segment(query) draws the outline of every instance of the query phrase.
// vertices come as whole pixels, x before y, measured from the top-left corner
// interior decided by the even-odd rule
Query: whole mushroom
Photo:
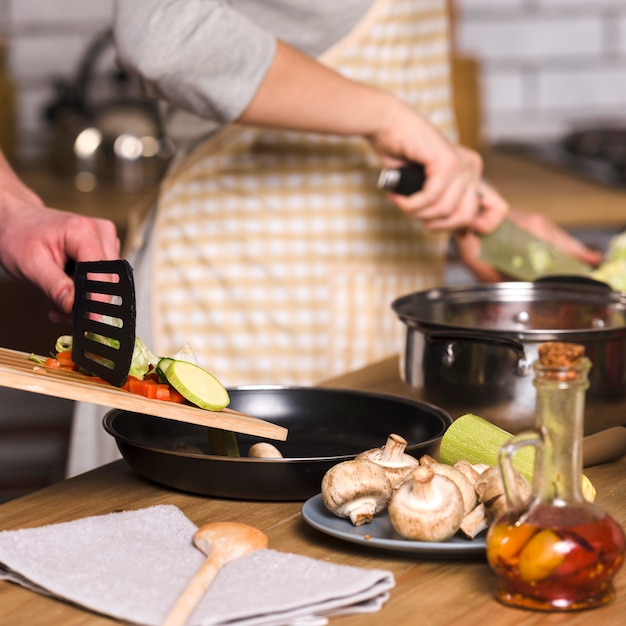
[[[420,459],[419,464],[425,466],[429,466],[433,469],[435,473],[445,476],[454,482],[460,491],[463,500],[464,508],[464,515],[468,514],[475,508],[478,503],[478,497],[473,484],[464,472],[454,466],[438,462],[433,458],[428,455],[423,455]]]
[[[412,471],[412,475],[393,494],[388,509],[390,520],[396,532],[406,539],[433,542],[441,542],[450,539],[458,530],[462,520],[464,508],[462,496],[456,484],[444,475],[437,474],[431,466],[421,465]]]
[[[328,470],[322,479],[321,490],[323,501],[327,509],[339,517],[348,518],[355,527],[372,521],[375,514],[382,510],[388,505],[393,490],[392,485],[384,469],[380,466],[363,459],[355,459],[339,463]]]
[[[419,461],[414,457],[406,453],[405,450],[408,445],[406,439],[396,434],[390,434],[383,446],[364,451],[357,456],[358,459],[365,459],[383,467],[395,489],[404,481],[414,468],[419,465]]]
[[[273,444],[266,442],[258,442],[253,444],[250,448],[248,452],[248,456],[252,458],[283,458],[282,454]]]

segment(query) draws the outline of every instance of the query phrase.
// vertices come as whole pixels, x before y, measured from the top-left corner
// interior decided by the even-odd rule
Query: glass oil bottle
[[[584,408],[590,363],[584,354],[584,347],[576,344],[552,342],[539,345],[539,358],[534,364],[536,395],[535,430],[515,436],[501,448],[499,459],[509,510],[491,525],[487,538],[487,558],[498,579],[496,597],[502,603],[513,606],[546,611],[570,611],[603,606],[615,597],[613,578],[624,561],[625,537],[622,527],[600,508],[583,497],[581,487]],[[523,503],[515,489],[513,458],[517,449],[528,445],[534,446],[536,455],[531,498]]]

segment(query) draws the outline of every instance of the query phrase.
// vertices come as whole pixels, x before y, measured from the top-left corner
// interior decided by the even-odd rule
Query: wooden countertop
[[[563,227],[570,229],[587,229],[611,227],[620,228],[626,226],[626,188],[622,189],[606,186],[580,178],[551,166],[539,163],[519,154],[499,149],[489,149],[483,155],[485,176],[501,193],[512,207],[546,214]]]
[[[495,148],[488,148],[483,153],[485,176],[504,196],[512,206],[522,209],[543,212],[561,225],[568,228],[589,228],[618,227],[626,225],[626,189],[615,189],[584,180],[550,166],[537,163],[522,155]],[[19,172],[22,179],[40,195],[49,206],[90,215],[111,218],[123,232],[135,213],[142,211],[153,201],[157,191],[147,191],[139,193],[126,193],[104,186],[90,192],[82,192],[75,189],[69,178],[60,177],[42,169],[30,168]]]
[[[626,608],[626,567],[615,578],[617,597],[613,603],[598,609],[564,615],[525,611],[502,606],[492,596],[496,579],[483,558],[465,561],[425,559],[363,548],[325,535],[311,528],[302,520],[300,502],[247,502],[210,498],[175,492],[144,481],[121,460],[0,506],[0,529],[15,529],[59,522],[126,509],[135,509],[165,503],[176,505],[196,524],[232,519],[244,520],[267,533],[272,548],[344,564],[390,570],[396,578],[396,584],[387,603],[378,613],[334,618],[332,625],[361,626],[386,624],[414,626],[425,618],[430,626],[450,626],[460,624],[477,624],[491,626],[568,624],[572,626],[589,624],[593,620],[608,626],[622,624]],[[27,590],[11,583],[0,582],[0,623],[15,626],[103,626],[117,622]],[[622,526],[626,525],[626,457],[619,461],[585,469],[598,491],[597,504],[613,516]],[[376,389],[381,381],[387,387],[392,377],[390,360],[330,382],[329,386],[342,386],[342,380],[351,388]]]
[[[101,217],[111,219],[116,225],[122,240],[136,218],[149,208],[156,196],[156,189],[151,188],[138,192],[123,192],[110,185],[102,185],[91,191],[81,191],[75,188],[70,178],[53,173],[45,169],[32,167],[18,170],[19,176],[25,184],[39,195],[47,206],[72,212],[92,217]]]

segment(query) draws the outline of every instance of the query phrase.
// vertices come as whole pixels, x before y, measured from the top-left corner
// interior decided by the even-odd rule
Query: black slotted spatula
[[[76,262],[74,275],[75,289],[75,300],[73,310],[73,330],[72,359],[77,365],[117,387],[121,387],[128,378],[135,342],[136,306],[133,270],[129,263],[124,260],[108,261]],[[104,340],[98,342],[98,336]]]

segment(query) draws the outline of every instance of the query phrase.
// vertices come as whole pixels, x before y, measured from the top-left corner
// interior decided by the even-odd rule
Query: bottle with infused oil
[[[571,611],[602,606],[615,597],[613,578],[624,561],[625,537],[622,527],[600,508],[583,497],[581,487],[584,408],[590,363],[584,354],[584,347],[576,344],[553,342],[539,345],[539,358],[534,364],[536,395],[535,430],[515,436],[501,448],[499,459],[509,510],[492,524],[487,536],[487,558],[497,577],[496,598],[504,604],[524,608],[547,611]],[[513,460],[516,450],[527,445],[534,446],[536,452],[532,496],[523,503],[515,489]]]

